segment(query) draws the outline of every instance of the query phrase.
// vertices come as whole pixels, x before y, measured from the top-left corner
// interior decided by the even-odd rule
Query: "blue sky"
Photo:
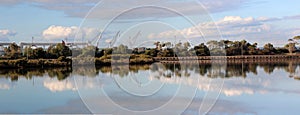
[[[103,32],[102,43],[110,41],[117,31],[121,31],[121,38],[132,38],[138,31],[142,31],[142,37],[144,41],[148,40],[153,41],[158,40],[167,41],[171,39],[174,40],[174,36],[179,39],[184,38],[194,42],[202,42],[214,39],[215,40],[223,39],[238,40],[245,39],[251,42],[256,42],[262,45],[267,42],[271,42],[279,46],[286,43],[287,39],[300,34],[300,8],[297,6],[300,2],[296,0],[197,0],[126,0],[32,0],[0,0],[0,41],[30,42],[33,36],[35,42],[43,41],[54,42],[59,41],[65,38],[72,39],[77,37],[85,40],[93,42],[99,33]],[[202,34],[195,32],[198,28]],[[173,11],[178,13],[173,14],[167,11]],[[189,23],[188,19],[195,24]],[[143,24],[147,26],[137,26]],[[148,26],[152,24],[157,26]],[[201,38],[206,40],[198,40]],[[158,22],[162,23],[159,26]],[[123,39],[118,42],[123,42]]]

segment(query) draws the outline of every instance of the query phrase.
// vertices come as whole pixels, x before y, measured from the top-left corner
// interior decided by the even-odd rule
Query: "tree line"
[[[222,40],[219,41],[213,40],[193,46],[188,42],[173,44],[170,42],[160,42],[158,41],[152,44],[156,47],[152,48],[142,47],[130,49],[128,46],[122,44],[116,47],[108,48],[100,48],[93,46],[88,46],[81,48],[72,48],[72,49],[63,42],[49,47],[46,50],[41,47],[25,47],[23,51],[21,51],[21,47],[14,43],[10,44],[9,46],[4,48],[5,53],[1,58],[11,59],[15,59],[27,57],[25,58],[29,59],[57,59],[61,57],[66,57],[71,56],[76,57],[89,56],[98,58],[103,57],[114,54],[128,54],[145,55],[153,57],[157,57],[194,56],[200,56],[223,55],[231,56],[244,55],[280,55],[291,54],[299,51],[296,47],[298,44],[297,40],[300,40],[300,36],[296,36],[292,39],[289,39],[287,44],[282,47],[275,47],[270,43],[265,44],[262,48],[258,48],[258,43],[250,43],[245,40],[238,41]]]
[[[8,47],[6,47],[3,49],[5,54],[2,57],[10,59],[18,59],[23,57],[27,57],[29,59],[56,59],[62,56],[66,56],[64,57],[71,56],[72,54],[72,52],[70,48],[63,43],[59,43],[55,45],[49,47],[45,50],[44,48],[40,47],[30,46],[32,47],[25,47],[23,51],[21,51],[21,47],[19,46],[15,43],[11,43]]]

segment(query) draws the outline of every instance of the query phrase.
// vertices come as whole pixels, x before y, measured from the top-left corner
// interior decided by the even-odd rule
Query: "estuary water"
[[[166,64],[156,63],[149,65],[121,65],[94,67],[55,68],[41,69],[19,69],[11,70],[0,69],[0,114],[6,114],[10,113],[15,114],[62,114],[66,113],[71,114],[89,114],[93,113],[104,114],[181,114],[189,115],[204,114],[275,114],[297,114],[300,102],[300,72],[299,63],[293,62],[268,62],[264,63],[234,63],[220,64],[216,63],[212,64]]]

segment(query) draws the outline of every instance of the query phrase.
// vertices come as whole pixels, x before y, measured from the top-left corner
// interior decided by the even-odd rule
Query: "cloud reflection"
[[[300,94],[300,92],[290,89],[283,90],[272,86],[277,85],[277,82],[275,82],[279,80],[275,78],[269,79],[271,78],[257,78],[247,77],[247,79],[243,78],[222,78],[222,79],[226,79],[222,88],[221,93],[222,94],[226,96],[238,96],[245,95],[264,94],[278,92],[293,93]],[[190,77],[173,77],[169,78],[165,77],[160,77],[159,80],[164,83],[173,84],[178,84],[187,85],[193,87],[197,87],[200,91],[211,92],[215,92],[219,91],[219,84],[217,84],[221,79],[214,79],[207,77],[201,77],[198,84],[198,78],[196,78],[201,76],[192,76]],[[148,79],[154,79],[158,77],[156,77],[151,77]]]
[[[46,78],[44,81],[44,87],[45,87],[51,91],[52,92],[59,92],[69,90],[74,91],[78,90],[77,89],[74,84],[73,80],[69,80],[71,79],[69,78],[66,79],[68,80],[60,81],[56,79]]]
[[[0,90],[10,90],[12,88],[13,84],[13,83],[5,79],[0,79]]]
[[[3,83],[0,84],[0,89],[5,90],[9,90],[10,88],[9,84]]]

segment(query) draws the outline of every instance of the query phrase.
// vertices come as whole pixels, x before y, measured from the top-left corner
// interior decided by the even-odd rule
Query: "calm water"
[[[151,114],[155,113],[164,114],[184,114],[189,115],[202,113],[217,114],[297,114],[300,102],[300,81],[296,79],[300,74],[299,64],[292,62],[281,62],[283,63],[221,64],[196,64],[190,65],[161,64],[157,63],[152,65],[136,66],[90,67],[61,68],[51,69],[0,70],[0,113],[67,113],[89,113],[112,114]]]

